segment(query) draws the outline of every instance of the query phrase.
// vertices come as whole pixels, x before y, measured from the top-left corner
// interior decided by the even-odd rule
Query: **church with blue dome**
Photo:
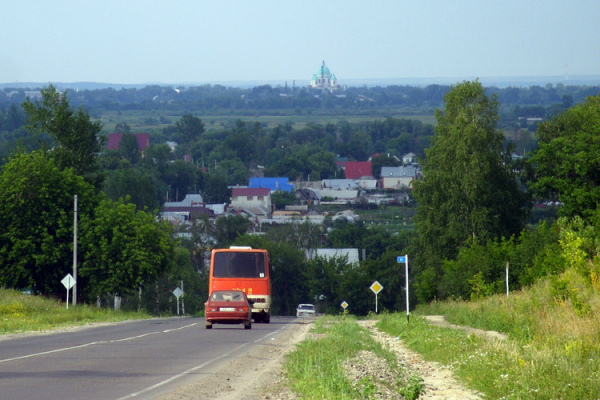
[[[319,90],[333,92],[340,89],[340,85],[337,83],[337,79],[335,75],[330,72],[330,70],[323,60],[321,67],[317,71],[312,77],[310,85],[307,87],[310,89],[317,89]]]

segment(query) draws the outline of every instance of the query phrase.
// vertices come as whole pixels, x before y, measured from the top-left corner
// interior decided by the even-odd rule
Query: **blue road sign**
[[[405,263],[406,261],[406,256],[398,256],[397,258],[397,262],[400,263]]]

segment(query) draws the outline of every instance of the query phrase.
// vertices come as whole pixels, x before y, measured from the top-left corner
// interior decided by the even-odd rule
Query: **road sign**
[[[66,308],[68,311],[69,301],[69,291],[75,284],[75,280],[71,274],[67,274],[61,281],[61,282],[65,287],[67,289],[66,300]]]
[[[348,307],[348,303],[345,301],[344,300],[341,304],[341,307],[345,309]]]
[[[378,294],[383,288],[383,286],[377,281],[375,281],[370,287],[371,290],[376,294]]]
[[[173,293],[176,297],[178,299],[183,295],[183,291],[178,287],[173,291]]]
[[[180,297],[182,296],[184,292],[180,289],[182,288],[177,287],[172,293],[174,294],[177,300],[177,315],[181,314],[180,313],[179,302]]]
[[[404,263],[405,265],[405,282],[406,302],[406,308],[407,320],[409,320],[409,286],[408,265],[408,255],[404,255],[402,256],[398,256],[397,258],[397,262],[400,263]]]
[[[377,302],[377,296],[379,292],[383,289],[383,286],[377,281],[375,281],[370,287],[370,288],[375,294],[375,313],[379,312],[378,311]]]
[[[68,290],[72,288],[75,284],[75,280],[71,274],[67,274],[61,281],[61,282],[65,287]]]

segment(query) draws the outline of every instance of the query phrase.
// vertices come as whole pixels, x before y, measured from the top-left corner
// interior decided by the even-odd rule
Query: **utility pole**
[[[73,290],[72,303],[75,307],[77,296],[77,229],[78,203],[77,199],[78,199],[77,195],[74,195],[74,228],[73,251],[73,276],[75,283],[73,286]]]
[[[185,311],[184,298],[185,297],[184,292],[184,282],[182,279],[180,282],[182,293],[183,291],[182,298],[182,314],[185,315]]]

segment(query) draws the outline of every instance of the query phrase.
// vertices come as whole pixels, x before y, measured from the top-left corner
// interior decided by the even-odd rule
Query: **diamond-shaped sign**
[[[173,293],[177,299],[179,299],[183,293],[183,292],[178,286],[173,292]]]
[[[341,307],[345,309],[348,307],[348,303],[345,301],[344,300],[341,304]]]
[[[371,290],[376,294],[378,294],[383,288],[383,286],[377,281],[375,281],[370,287]]]
[[[61,282],[65,287],[68,290],[72,288],[75,284],[75,280],[71,274],[67,274],[61,281]]]

